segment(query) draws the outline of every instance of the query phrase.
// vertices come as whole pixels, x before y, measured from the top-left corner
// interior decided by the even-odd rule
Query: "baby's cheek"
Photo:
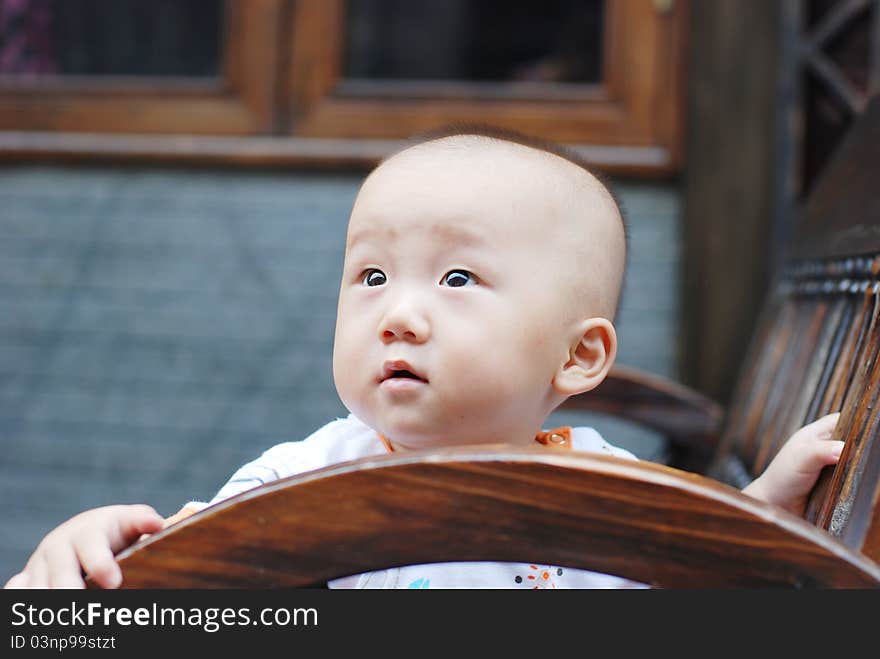
[[[469,374],[459,382],[460,396],[466,400],[479,401],[481,405],[496,405],[518,398],[524,388],[532,379],[528,377],[529,369],[523,367],[523,360],[511,355],[497,354],[488,358],[485,354],[474,356],[468,365],[463,367],[460,372]]]

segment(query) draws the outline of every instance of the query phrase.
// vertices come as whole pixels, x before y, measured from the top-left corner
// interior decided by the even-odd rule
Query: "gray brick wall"
[[[47,530],[84,508],[120,502],[148,502],[167,515],[187,500],[209,498],[236,467],[278,441],[302,437],[344,411],[331,384],[330,352],[345,223],[361,176],[269,172],[37,167],[0,168],[0,447],[0,582],[15,572]],[[679,246],[679,197],[671,185],[623,183],[619,190],[630,216],[632,257],[619,324],[621,361],[667,375],[675,375]],[[604,419],[592,420],[609,438],[649,459],[662,459],[663,440]]]

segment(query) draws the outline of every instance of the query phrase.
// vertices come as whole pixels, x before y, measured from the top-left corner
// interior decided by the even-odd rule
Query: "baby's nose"
[[[430,325],[427,315],[412,301],[401,301],[384,316],[379,328],[380,339],[386,343],[397,340],[401,340],[416,343],[422,343],[430,337]]]

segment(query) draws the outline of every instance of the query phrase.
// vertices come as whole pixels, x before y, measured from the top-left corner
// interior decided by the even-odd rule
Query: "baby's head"
[[[338,393],[348,409],[399,447],[415,448],[482,443],[529,444],[553,410],[569,396],[595,388],[606,376],[616,355],[617,341],[612,322],[622,283],[626,250],[623,219],[612,194],[597,178],[558,147],[509,134],[485,132],[430,137],[391,156],[370,173],[360,189],[350,217],[338,309],[334,351],[334,377]]]

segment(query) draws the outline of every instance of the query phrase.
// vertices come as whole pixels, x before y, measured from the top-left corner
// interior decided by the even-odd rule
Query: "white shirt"
[[[333,588],[639,588],[646,586],[619,577],[558,566],[512,563],[480,562],[458,562],[407,566],[377,571],[333,580],[328,585]],[[238,469],[209,503],[191,502],[184,508],[191,510],[199,510],[262,484],[338,463],[369,456],[386,454],[389,450],[378,434],[352,414],[327,424],[302,441],[281,443],[265,451],[260,457]],[[635,455],[606,443],[596,430],[586,427],[574,427],[571,433],[571,449],[580,451],[602,453],[635,460]]]

